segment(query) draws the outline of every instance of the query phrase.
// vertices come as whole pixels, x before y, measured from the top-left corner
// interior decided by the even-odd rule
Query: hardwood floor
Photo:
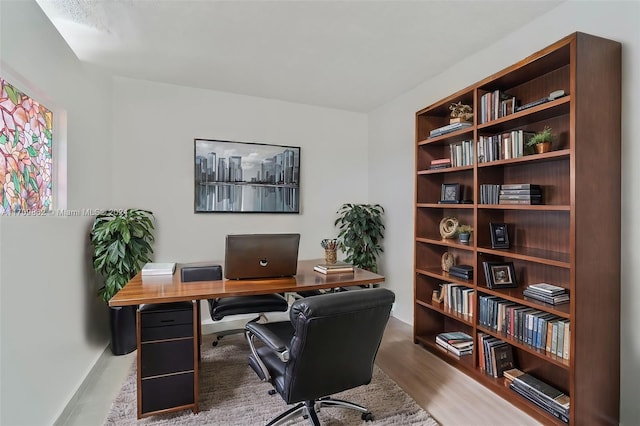
[[[490,426],[539,425],[540,423],[510,403],[489,391],[469,377],[451,366],[419,345],[413,343],[412,326],[392,317],[389,321],[376,361],[377,365],[443,426]]]

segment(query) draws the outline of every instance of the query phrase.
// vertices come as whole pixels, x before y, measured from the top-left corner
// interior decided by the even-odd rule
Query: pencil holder
[[[335,264],[337,260],[337,250],[335,249],[325,249],[325,263],[328,264]]]
[[[325,264],[335,264],[337,260],[337,253],[338,243],[337,239],[324,239],[321,241],[321,245],[325,250]]]

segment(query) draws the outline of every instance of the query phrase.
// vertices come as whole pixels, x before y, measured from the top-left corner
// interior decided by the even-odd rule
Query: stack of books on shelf
[[[535,205],[542,204],[542,194],[540,185],[525,183],[521,184],[505,184],[501,186],[499,197],[499,204],[514,204]]]
[[[444,283],[440,285],[440,299],[444,304],[444,309],[450,309],[460,314],[471,317],[473,316],[474,298],[474,290],[471,288],[453,283]]]
[[[499,200],[500,186],[502,185],[496,184],[480,184],[480,204],[498,204]]]
[[[479,302],[478,321],[481,326],[499,332],[504,333],[509,337],[538,349],[546,351],[548,355],[568,360],[570,356],[570,344],[571,334],[570,321],[553,314],[522,305],[494,296],[479,296]]]
[[[176,267],[176,263],[171,262],[169,263],[155,263],[151,262],[145,264],[141,270],[142,276],[151,276],[172,275],[175,271]]]
[[[437,159],[431,160],[429,169],[438,169],[447,168],[451,167],[451,160],[448,158],[445,158],[441,159]]]
[[[458,357],[471,354],[473,351],[473,338],[464,332],[458,331],[454,332],[449,332],[441,333],[436,336],[436,344]]]
[[[449,268],[449,274],[455,277],[460,278],[467,280],[473,280],[473,267],[469,265],[454,265]]]
[[[434,129],[430,131],[430,137],[436,137],[445,134],[453,132],[461,129],[466,128],[473,124],[469,122],[458,122],[456,123],[452,123],[442,127]]]
[[[332,264],[326,263],[317,264],[314,266],[314,270],[323,274],[344,273],[353,273],[354,271],[353,265],[343,262],[337,262]]]
[[[473,148],[473,140],[467,140],[459,143],[450,144],[450,157],[452,161],[452,167],[458,167],[465,166],[473,164],[474,149]]]
[[[497,378],[502,377],[504,371],[514,368],[513,347],[506,342],[496,337],[483,333],[478,333],[478,347],[480,367],[486,374]]]
[[[569,302],[569,294],[565,288],[545,283],[531,284],[522,292],[524,296],[535,300],[554,305],[561,304]]]
[[[570,397],[559,390],[529,374],[526,373],[516,368],[504,371],[504,376],[509,384],[509,388],[536,405],[564,422],[569,424]]]

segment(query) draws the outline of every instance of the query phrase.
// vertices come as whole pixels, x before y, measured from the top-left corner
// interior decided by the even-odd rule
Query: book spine
[[[540,189],[540,186],[536,184],[504,184],[502,185],[501,186],[501,190],[525,190]]]
[[[541,204],[541,199],[520,200],[504,199],[501,198],[499,201],[499,204],[512,204],[533,205],[537,205]]]

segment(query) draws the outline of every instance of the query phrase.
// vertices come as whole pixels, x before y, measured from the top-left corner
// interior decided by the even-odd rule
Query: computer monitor
[[[292,276],[297,273],[298,253],[300,234],[232,234],[226,236],[225,251],[225,261],[224,274],[227,279],[252,279],[271,278]]]

